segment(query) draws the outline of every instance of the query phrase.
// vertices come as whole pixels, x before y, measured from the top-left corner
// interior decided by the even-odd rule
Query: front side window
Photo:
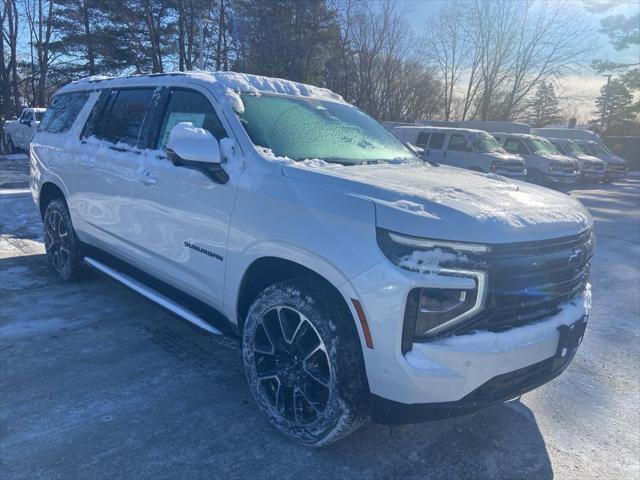
[[[187,90],[175,90],[170,93],[170,98],[163,121],[158,140],[157,148],[164,149],[168,141],[170,133],[174,126],[181,122],[191,122],[195,127],[202,128],[210,132],[219,140],[227,135],[216,113],[207,98],[200,93]]]
[[[474,136],[473,141],[473,145],[479,153],[504,153],[505,150],[498,142],[493,136],[485,132],[479,132]]]
[[[523,143],[519,139],[511,138],[507,138],[504,145],[504,149],[508,152],[514,154],[519,154],[523,155],[528,153]]]
[[[271,149],[275,155],[295,160],[316,159],[348,165],[383,162],[394,160],[417,160],[416,156],[393,135],[369,116],[352,106],[340,103],[305,97],[296,97],[264,94],[258,95],[246,93],[242,95],[245,110],[237,115],[254,145]]]
[[[455,151],[460,151],[467,152],[472,151],[464,135],[458,134],[452,134],[449,140],[448,150]]]
[[[429,149],[438,150],[442,149],[445,141],[446,135],[445,133],[439,133],[433,132],[431,136],[429,143]]]
[[[53,133],[61,133],[70,129],[89,96],[89,92],[77,92],[72,93],[57,95],[53,100],[50,106],[42,117],[38,130]]]
[[[36,111],[38,112],[35,112],[35,118],[37,122],[41,122],[44,115],[44,112],[40,111]]]
[[[116,143],[121,142],[130,144],[135,146],[138,142],[139,135],[150,104],[154,89],[150,88],[142,88],[140,89],[129,89],[112,92],[110,101],[105,110],[102,118],[96,132],[97,137]]]
[[[421,148],[426,148],[427,145],[429,140],[429,133],[427,132],[420,132],[417,138],[416,142],[416,146],[420,147]]]
[[[551,154],[555,154],[559,153],[555,147],[549,142],[543,139],[539,138],[529,138],[525,140],[529,147],[535,154],[540,155]]]

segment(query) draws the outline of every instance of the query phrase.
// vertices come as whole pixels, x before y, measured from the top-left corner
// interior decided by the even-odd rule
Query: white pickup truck
[[[19,118],[15,120],[6,121],[4,125],[4,144],[8,153],[16,153],[20,150],[28,151],[30,140],[33,134],[36,130],[46,110],[45,108],[24,108]]]

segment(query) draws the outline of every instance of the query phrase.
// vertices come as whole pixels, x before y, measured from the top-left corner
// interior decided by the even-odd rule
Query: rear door
[[[194,88],[164,88],[150,126],[148,153],[144,155],[139,181],[135,182],[133,217],[135,240],[139,262],[155,276],[192,295],[216,307],[222,307],[222,301],[228,230],[231,213],[237,190],[231,183],[219,184],[200,171],[176,166],[166,157],[166,145],[171,130],[178,122],[190,122],[195,126],[208,130],[219,140],[228,136],[214,107],[213,99],[206,90]]]
[[[155,89],[151,87],[116,89],[103,92],[103,96],[96,104],[82,138],[81,153],[77,158],[76,180],[72,206],[82,223],[81,228],[99,246],[113,253],[128,257],[133,253],[132,245],[133,229],[132,219],[133,195],[133,186],[137,182],[140,157],[140,136]]]

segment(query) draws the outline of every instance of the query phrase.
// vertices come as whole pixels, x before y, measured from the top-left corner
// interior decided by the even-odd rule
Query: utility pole
[[[204,44],[204,32],[205,24],[207,23],[212,24],[216,22],[212,19],[204,17],[200,19],[199,26],[199,54],[200,52],[199,64],[200,70],[204,70],[205,63]]]
[[[608,126],[609,120],[609,114],[608,110],[609,106],[610,88],[610,81],[613,74],[606,74],[602,76],[607,77],[607,83],[605,89],[605,95],[603,108],[601,120],[601,134],[606,131],[605,126],[605,118]]]

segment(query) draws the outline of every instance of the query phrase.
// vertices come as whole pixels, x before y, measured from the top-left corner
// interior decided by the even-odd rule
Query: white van
[[[198,72],[81,80],[59,89],[30,145],[32,197],[43,220],[46,253],[53,270],[63,282],[78,277],[83,262],[212,334],[225,334],[237,338],[250,391],[268,420],[283,434],[305,445],[322,446],[348,435],[369,418],[382,423],[405,423],[459,415],[514,398],[553,379],[569,365],[583,337],[589,311],[589,271],[593,248],[591,215],[572,197],[544,188],[423,161],[380,124],[329,90],[283,80],[226,72]],[[215,415],[216,399],[209,399],[210,411]]]
[[[586,181],[602,181],[605,177],[605,170],[606,166],[605,162],[594,156],[586,154],[573,140],[565,138],[548,138],[549,141],[557,148],[559,152],[565,155],[576,159],[579,164],[581,180]]]
[[[542,128],[532,128],[530,132],[531,134],[547,138],[569,139],[573,140],[594,141],[602,144],[602,142],[599,135],[595,132],[589,130],[572,128],[548,127],[544,127]]]
[[[492,135],[497,139],[507,152],[521,156],[525,160],[527,172],[527,180],[535,184],[551,186],[573,184],[577,181],[580,173],[578,161],[574,159],[561,154],[547,139],[527,134],[507,133],[497,133]]]
[[[529,134],[531,129],[530,125],[521,122],[501,121],[490,121],[468,120],[460,122],[460,126],[464,128],[469,128],[483,130],[492,133],[498,132],[507,133],[516,133]]]
[[[493,137],[484,131],[468,129],[418,126],[401,126],[393,128],[393,133],[406,142],[422,149],[425,157],[441,163],[486,173],[494,173],[514,178],[524,178],[526,173],[524,160],[518,156],[507,153]]]
[[[605,145],[600,142],[585,140],[577,140],[576,143],[585,153],[585,154],[592,155],[600,159],[606,164],[605,175],[603,181],[608,183],[618,179],[622,179],[626,177],[628,173],[628,166],[626,160],[616,155]]]

